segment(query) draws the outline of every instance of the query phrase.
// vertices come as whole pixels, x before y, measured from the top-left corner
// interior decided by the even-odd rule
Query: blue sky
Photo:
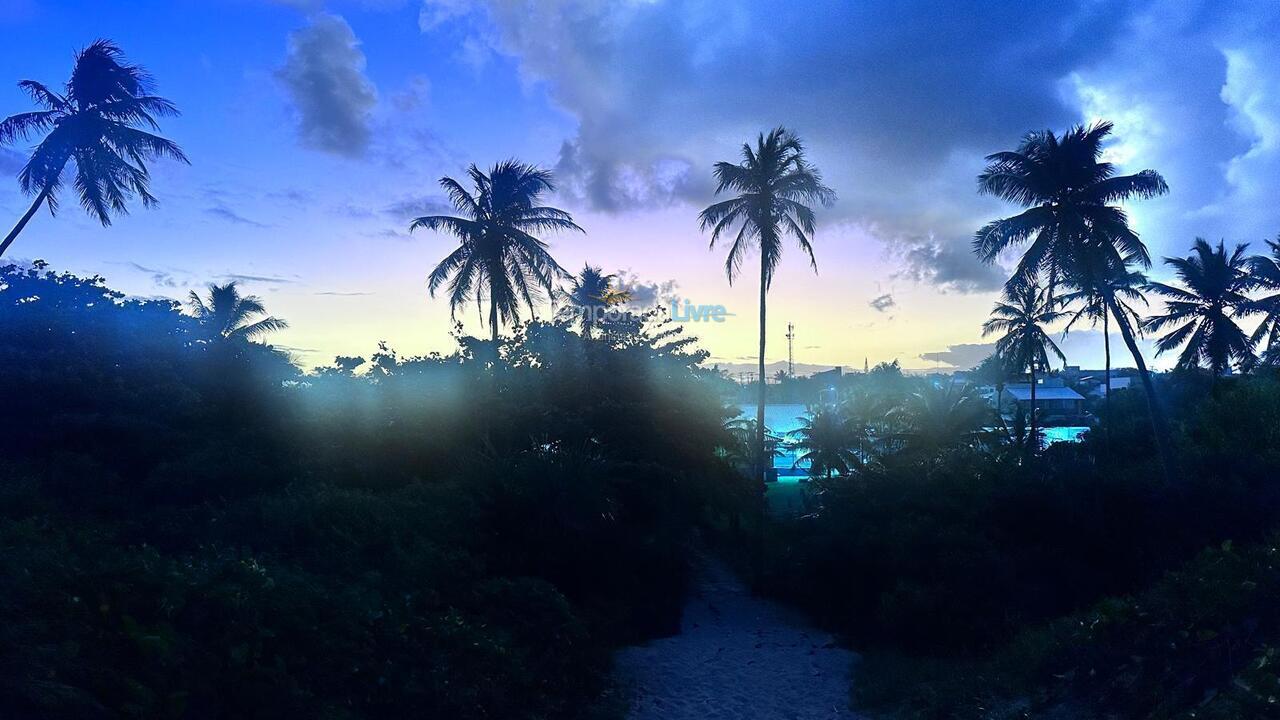
[[[1117,2],[994,3],[888,2],[747,3],[643,0],[613,2],[420,0],[128,2],[106,14],[96,2],[4,0],[0,18],[0,114],[29,107],[12,83],[25,77],[61,84],[74,50],[101,36],[113,39],[158,78],[160,91],[185,111],[163,127],[193,158],[190,168],[162,162],[154,167],[159,209],[136,211],[104,230],[67,202],[56,220],[40,215],[13,248],[14,256],[104,275],[129,293],[180,296],[206,282],[238,278],[293,326],[277,339],[310,365],[338,354],[368,354],[381,339],[408,353],[450,349],[448,304],[428,298],[423,278],[453,244],[448,238],[406,234],[408,218],[440,207],[436,178],[513,156],[556,169],[561,189],[553,202],[575,213],[587,236],[551,238],[558,258],[571,269],[587,261],[736,313],[731,323],[691,327],[718,360],[739,363],[754,352],[754,290],[724,282],[721,252],[709,252],[694,218],[710,198],[710,166],[757,132],[783,122],[801,134],[841,200],[821,217],[816,278],[796,251],[787,255],[771,295],[770,360],[785,358],[785,322],[799,326],[798,360],[836,365],[900,358],[906,366],[930,366],[936,352],[962,365],[984,352],[978,332],[1002,272],[978,265],[966,248],[973,229],[1010,208],[973,192],[984,154],[1013,146],[1025,131],[1107,117],[1118,126],[1110,156],[1126,170],[1159,169],[1171,183],[1171,195],[1130,207],[1135,224],[1157,255],[1184,252],[1195,236],[1259,242],[1280,232],[1280,6],[1271,3]],[[1098,361],[1098,337],[1074,332],[1067,352],[1084,365]],[[0,212],[16,220],[26,202],[12,182],[0,184]],[[0,149],[0,172],[13,174],[25,148]]]

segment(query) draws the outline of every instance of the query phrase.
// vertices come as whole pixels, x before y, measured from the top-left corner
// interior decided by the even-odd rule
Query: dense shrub
[[[616,644],[676,628],[686,575],[684,547],[696,522],[753,508],[759,496],[718,458],[726,410],[687,339],[656,321],[586,341],[560,325],[533,324],[498,347],[463,337],[455,355],[403,359],[385,346],[366,363],[353,359],[305,376],[271,347],[209,340],[170,302],[126,300],[95,279],[9,267],[0,275],[0,611],[0,716],[133,718],[316,717],[572,718],[587,715],[606,686],[609,650]]]

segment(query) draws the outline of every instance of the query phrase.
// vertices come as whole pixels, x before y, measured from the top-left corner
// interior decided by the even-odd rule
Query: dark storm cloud
[[[967,238],[944,241],[928,238],[900,243],[900,255],[901,269],[895,273],[895,277],[931,283],[943,289],[965,293],[995,291],[1003,285],[1006,275],[998,266],[982,264],[973,253]]]
[[[287,60],[277,73],[294,105],[300,142],[306,147],[345,156],[356,157],[363,155],[370,143],[370,114],[377,100],[376,88],[365,75],[366,58],[352,29],[341,16],[322,13],[312,16],[308,25],[289,34]]]
[[[1165,173],[1174,191],[1168,198],[1140,203],[1133,214],[1157,252],[1179,249],[1198,233],[1257,239],[1280,228],[1280,203],[1274,203],[1280,154],[1280,5],[1200,1],[963,3],[946,0],[826,2],[792,6],[761,2],[709,3],[696,0],[630,3],[423,0],[422,29],[467,37],[469,63],[482,66],[484,53],[512,57],[528,85],[540,87],[580,122],[560,153],[558,170],[568,196],[593,208],[621,212],[673,203],[705,203],[713,160],[736,159],[738,144],[781,122],[799,131],[841,201],[820,217],[857,223],[901,261],[903,276],[965,292],[997,288],[999,272],[967,258],[966,238],[985,221],[1010,208],[976,195],[974,181],[986,153],[1013,147],[1026,132],[1105,117],[1117,123],[1113,157],[1127,173],[1151,166]]]

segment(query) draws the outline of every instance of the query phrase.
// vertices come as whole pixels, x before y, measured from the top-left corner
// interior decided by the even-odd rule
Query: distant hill
[[[734,377],[739,373],[757,373],[757,363],[751,362],[715,362],[710,360],[703,364],[707,366],[717,366]],[[807,376],[818,372],[830,370],[837,366],[805,363],[795,363],[794,371],[797,376]],[[787,371],[787,364],[784,360],[779,362],[766,363],[766,374],[772,378],[778,371]],[[853,368],[842,365],[844,372],[852,372]]]

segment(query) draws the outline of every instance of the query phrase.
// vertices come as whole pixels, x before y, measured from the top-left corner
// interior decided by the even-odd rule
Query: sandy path
[[[725,720],[741,718],[756,720],[851,720],[858,717],[848,710],[850,667],[856,655],[833,645],[830,636],[808,626],[800,616],[774,603],[751,595],[740,581],[719,561],[704,560],[695,592],[685,610],[681,634],[621,651],[617,658],[617,675],[624,688],[632,692],[631,720]]]

